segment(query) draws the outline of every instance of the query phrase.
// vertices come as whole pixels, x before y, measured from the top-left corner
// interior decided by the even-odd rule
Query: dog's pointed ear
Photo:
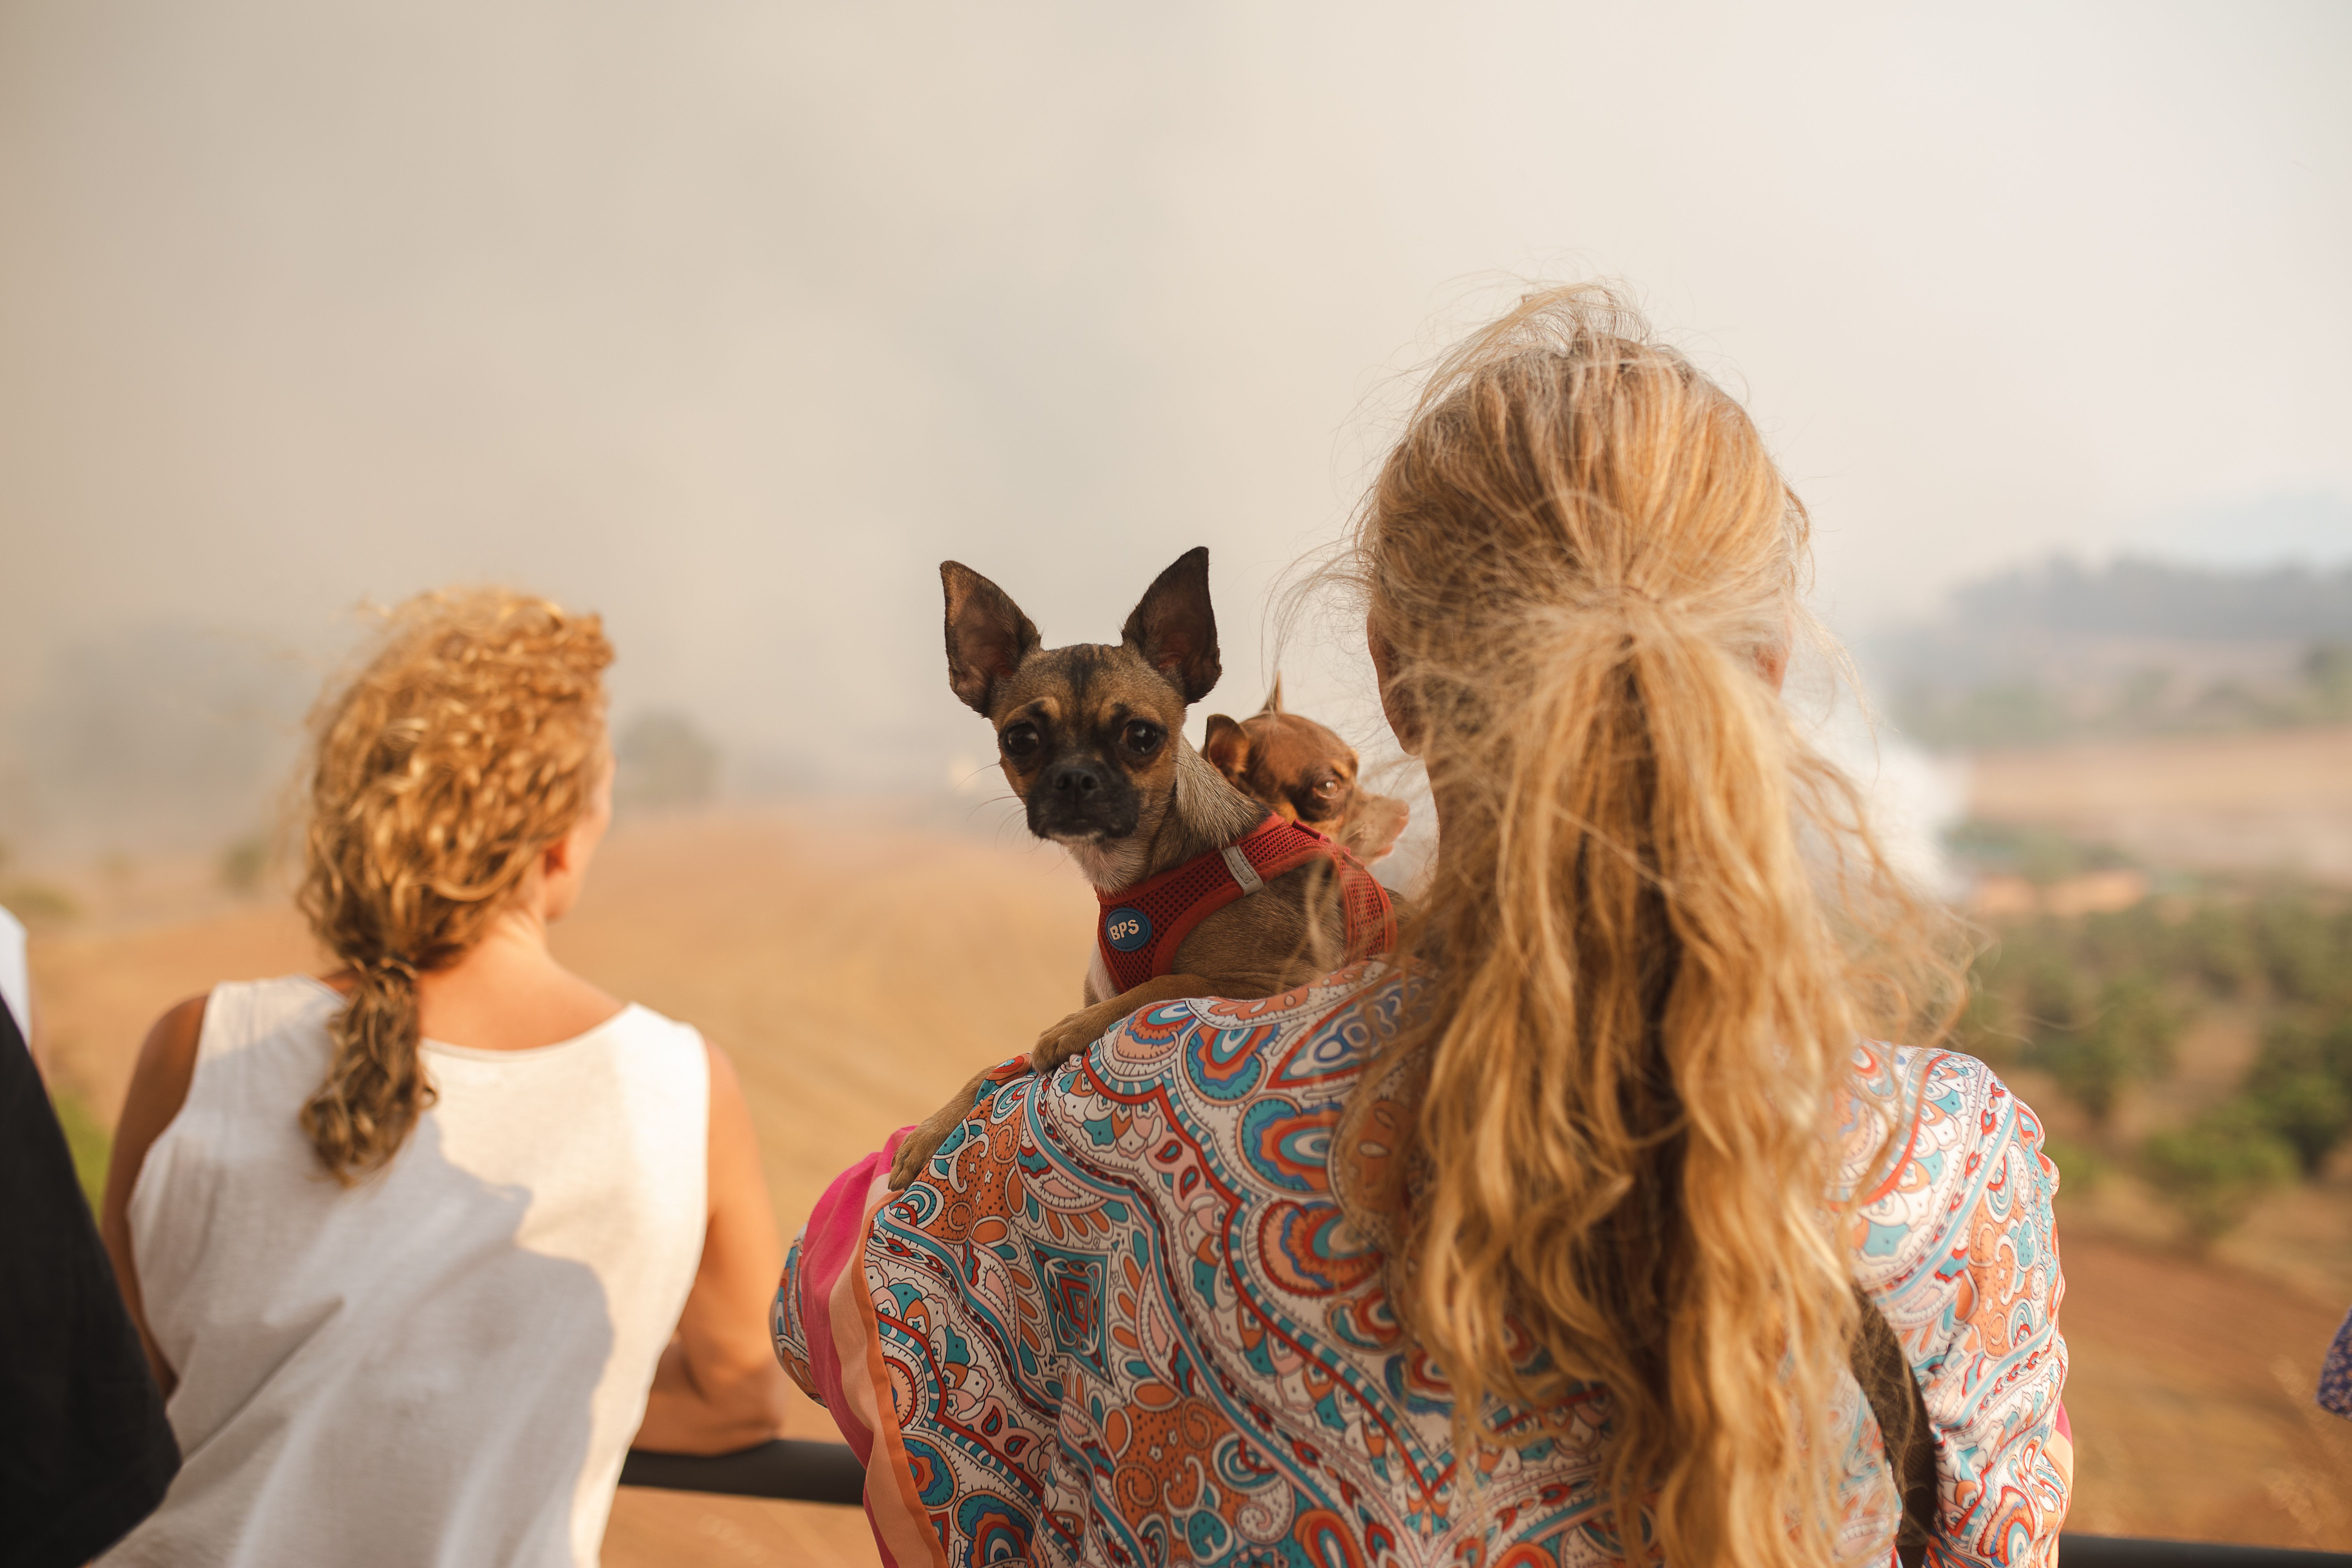
[[[1226,715],[1218,714],[1209,717],[1201,753],[1231,782],[1239,786],[1247,769],[1250,745],[1248,736],[1241,725]]]
[[[1260,714],[1280,714],[1285,711],[1282,705],[1282,679],[1278,670],[1275,677],[1270,689],[1260,710]]]
[[[1188,704],[1200,700],[1215,686],[1222,671],[1208,580],[1208,550],[1198,546],[1181,556],[1158,577],[1131,613],[1122,631],[1122,639],[1176,685]]]
[[[984,716],[991,712],[991,694],[1040,644],[1035,626],[1011,598],[993,583],[959,563],[949,560],[940,566],[945,598],[945,635],[950,688],[960,699]]]

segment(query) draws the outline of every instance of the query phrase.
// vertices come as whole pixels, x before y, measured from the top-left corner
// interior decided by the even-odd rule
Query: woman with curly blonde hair
[[[184,1464],[160,1510],[104,1560],[110,1563],[593,1563],[626,1447],[719,1452],[772,1436],[782,1415],[782,1383],[766,1351],[765,1299],[780,1261],[747,1109],[728,1060],[689,1027],[609,996],[555,962],[546,932],[577,900],[610,816],[612,780],[601,674],[613,656],[597,618],[501,590],[425,595],[396,610],[373,658],[316,709],[301,906],[333,972],[220,986],[166,1013],[142,1051],[121,1120],[102,1227],[184,1449]]]
[[[888,1562],[1138,1562],[1882,1568],[1893,1555],[2003,1568],[2050,1563],[2071,1484],[2050,1166],[2032,1115],[1980,1063],[1942,1049],[1957,979],[1930,915],[1886,873],[1849,784],[1808,748],[1779,692],[1802,612],[1806,520],[1744,410],[1603,289],[1538,293],[1444,360],[1366,500],[1343,561],[1397,740],[1426,763],[1440,833],[1434,867],[1393,956],[1263,1001],[1178,1001],[1139,1011],[1058,1072],[1000,1079],[912,1185],[892,1194],[879,1155],[835,1184],[795,1247],[778,1306],[780,1355],[867,1457],[869,1515]]]

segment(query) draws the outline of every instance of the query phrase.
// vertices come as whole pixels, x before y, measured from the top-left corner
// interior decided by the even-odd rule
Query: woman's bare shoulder
[[[140,1150],[158,1136],[181,1110],[188,1098],[202,1051],[207,1021],[215,1014],[231,1037],[240,1037],[332,1000],[333,976],[289,975],[271,980],[226,984],[181,1001],[164,1012],[149,1030],[136,1060],[116,1131],[117,1145],[130,1140]]]
[[[140,1051],[115,1131],[101,1217],[110,1248],[118,1248],[117,1269],[126,1267],[127,1228],[127,1206],[151,1147],[179,1114],[187,1099],[197,1059],[210,993],[185,999],[166,1011],[151,1028]]]
[[[118,1130],[118,1139],[134,1136],[141,1126],[152,1120],[152,1133],[159,1133],[184,1105],[194,1076],[210,992],[182,1000],[163,1013],[149,1031],[135,1065]]]

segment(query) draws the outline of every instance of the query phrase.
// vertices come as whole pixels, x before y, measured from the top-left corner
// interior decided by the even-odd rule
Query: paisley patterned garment
[[[2352,1419],[2352,1313],[2347,1313],[2324,1358],[2316,1401],[2320,1406],[2340,1415]]]
[[[1551,1436],[1491,1405],[1482,1420],[1496,1440],[1465,1477],[1452,1441],[1449,1391],[1429,1361],[1404,1342],[1382,1289],[1379,1253],[1333,1194],[1379,1191],[1403,1110],[1378,1082],[1345,1150],[1332,1147],[1341,1110],[1370,1065],[1376,1021],[1403,1005],[1403,984],[1374,963],[1267,1001],[1173,1002],[1139,1012],[1046,1079],[1008,1064],[922,1181],[888,1194],[887,1150],[836,1182],[793,1249],[773,1315],[780,1358],[835,1417],[868,1468],[867,1510],[889,1563],[1507,1565],[1618,1563],[1596,1479],[1607,1393],[1590,1387],[1569,1400]],[[1902,1153],[1851,1214],[1857,1277],[1894,1325],[1921,1384],[1937,1441],[1943,1563],[2020,1565],[2048,1562],[2067,1502],[2066,1460],[2051,1447],[2066,1353],[2054,1321],[2063,1289],[2049,1205],[2057,1182],[2033,1117],[1981,1063],[1956,1054],[1864,1047],[1844,1140],[1846,1182]],[[1843,1455],[1842,1561],[1887,1563],[1898,1507],[1869,1409],[1849,1378],[1829,1426]]]

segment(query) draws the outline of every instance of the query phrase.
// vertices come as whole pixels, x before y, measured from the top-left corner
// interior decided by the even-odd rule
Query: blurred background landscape
[[[1285,590],[1339,532],[1432,352],[1536,278],[1617,277],[1757,414],[1815,521],[1818,607],[1856,658],[1858,695],[1814,670],[1796,694],[1921,883],[1969,910],[1984,941],[1965,1037],[2045,1116],[2061,1168],[2080,1530],[2352,1547],[2352,1430],[2311,1405],[2318,1353],[2352,1297],[2352,13],[2335,5],[1533,5],[844,12],[793,5],[135,4],[16,0],[0,25],[0,900],[28,921],[51,1087],[94,1170],[146,1024],[183,994],[311,962],[283,889],[300,716],[382,605],[443,582],[513,581],[608,617],[621,823],[562,951],[599,983],[702,1025],[743,1067],[788,1232],[831,1174],[1069,1005],[1085,961],[1087,892],[1007,812],[983,727],[943,689],[935,563],[953,555],[1002,582],[1055,642],[1109,637],[1152,574],[1191,544],[1211,545],[1227,676],[1195,715],[1254,710],[1272,677],[1410,794],[1342,615],[1279,616]],[[625,1492],[609,1563],[872,1562],[861,1519],[787,1506]],[[942,932],[910,973],[901,932]]]

